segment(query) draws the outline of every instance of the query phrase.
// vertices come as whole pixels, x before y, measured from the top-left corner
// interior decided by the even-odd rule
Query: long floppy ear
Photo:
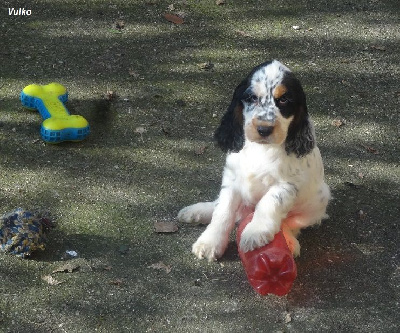
[[[214,137],[218,145],[224,152],[233,151],[237,152],[237,151],[241,150],[244,144],[243,115],[243,105],[242,101],[243,95],[248,85],[248,80],[246,79],[241,82],[237,87],[234,92],[233,97],[231,103],[226,112],[222,118],[219,126],[215,132]]]
[[[288,154],[293,153],[298,157],[304,156],[311,152],[315,146],[315,136],[313,127],[310,121],[308,116],[308,112],[306,102],[306,97],[300,83],[297,79],[294,79],[295,85],[295,94],[297,98],[296,103],[298,107],[295,114],[293,119],[288,129],[287,137],[285,143],[285,149]]]

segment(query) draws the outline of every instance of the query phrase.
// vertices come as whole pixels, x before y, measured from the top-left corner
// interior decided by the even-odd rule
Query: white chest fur
[[[248,143],[239,153],[232,153],[227,156],[222,185],[232,187],[239,193],[245,205],[256,205],[261,198],[268,191],[270,187],[281,182],[295,184],[299,191],[299,197],[301,197],[304,191],[304,184],[307,184],[307,192],[314,190],[312,185],[319,183],[323,176],[323,170],[318,147],[305,157],[299,158],[292,154],[288,155],[282,146],[274,145],[263,145],[252,143]]]

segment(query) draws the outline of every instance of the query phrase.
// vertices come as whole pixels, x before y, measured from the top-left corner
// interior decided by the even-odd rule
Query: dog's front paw
[[[212,215],[215,205],[213,202],[202,202],[200,203],[194,204],[186,207],[180,210],[178,214],[178,221],[183,223],[198,224],[206,224],[210,223]]]
[[[195,254],[197,258],[202,259],[206,258],[209,261],[214,261],[221,257],[225,250],[227,245],[227,241],[226,241],[217,235],[213,234],[206,229],[196,242],[193,244],[192,249],[193,254]]]
[[[267,244],[272,241],[275,235],[278,230],[275,231],[274,228],[268,228],[265,224],[257,223],[256,221],[252,221],[245,227],[241,235],[240,240],[240,244],[239,244],[241,251],[246,252],[251,251],[255,249],[263,246]]]

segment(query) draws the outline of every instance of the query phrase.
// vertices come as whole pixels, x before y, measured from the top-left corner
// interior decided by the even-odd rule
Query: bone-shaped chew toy
[[[85,118],[79,115],[70,115],[64,104],[68,99],[68,94],[66,88],[62,85],[58,83],[51,83],[46,85],[42,85],[32,84],[25,87],[22,91],[20,97],[23,106],[30,109],[38,110],[44,120],[41,126],[41,135],[43,140],[50,143],[58,143],[64,141],[79,141],[87,137],[90,131],[88,122]]]

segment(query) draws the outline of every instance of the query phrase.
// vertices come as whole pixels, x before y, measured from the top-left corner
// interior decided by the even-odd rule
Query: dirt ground
[[[46,249],[26,260],[0,253],[0,332],[20,333],[45,332],[390,332],[398,332],[400,291],[399,210],[400,194],[399,147],[400,3],[396,0],[226,1],[204,0],[169,1],[89,0],[35,0],[22,2],[7,0],[0,5],[0,213],[4,214],[18,207],[49,210],[58,225],[49,235]],[[297,260],[298,276],[288,296],[257,296],[248,284],[233,239],[225,256],[215,264],[195,259],[189,249],[205,227],[180,225],[177,232],[161,234],[154,231],[154,222],[175,222],[178,209],[195,202],[214,199],[218,192],[225,155],[212,143],[212,135],[229,103],[234,87],[256,65],[269,59],[279,59],[294,71],[303,83],[324,161],[327,181],[334,197],[327,210],[330,218],[317,228],[306,230],[301,234],[302,255]],[[20,106],[19,93],[30,83],[45,84],[59,81],[69,92],[68,111],[86,117],[91,127],[91,136],[80,142],[68,142],[56,145],[46,144],[40,139],[41,116]],[[11,9],[25,8],[25,15],[15,15]],[[77,251],[75,259],[66,258],[65,251]]]

